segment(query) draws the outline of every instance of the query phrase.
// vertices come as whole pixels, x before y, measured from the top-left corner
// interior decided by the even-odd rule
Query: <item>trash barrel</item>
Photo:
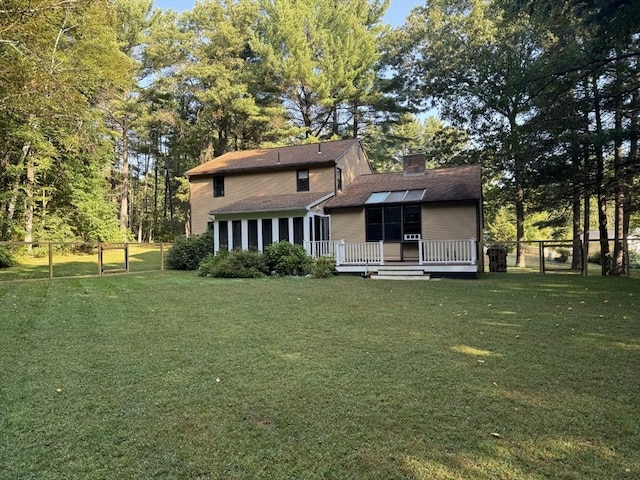
[[[494,246],[487,249],[487,254],[489,258],[489,268],[490,272],[507,272],[507,252],[506,248],[498,246]]]

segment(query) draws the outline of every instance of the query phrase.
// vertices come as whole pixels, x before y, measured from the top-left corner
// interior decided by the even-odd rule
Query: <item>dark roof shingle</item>
[[[290,146],[229,152],[185,172],[187,176],[208,175],[238,171],[257,170],[318,164],[334,163],[348,151],[351,147],[361,142],[356,139],[334,141]]]
[[[300,193],[268,196],[255,196],[240,200],[218,208],[209,212],[211,214],[228,214],[279,211],[296,210],[303,210],[309,208],[331,196],[333,192],[306,192]]]
[[[427,170],[424,176],[404,177],[402,173],[390,173],[361,175],[339,195],[330,200],[324,208],[328,209],[363,206],[370,194],[376,192],[427,189],[422,202],[458,201],[463,200],[479,200],[482,194],[481,177],[481,169],[479,165],[455,167]]]

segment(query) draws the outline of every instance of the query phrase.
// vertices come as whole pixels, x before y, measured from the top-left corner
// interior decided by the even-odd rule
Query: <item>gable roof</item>
[[[336,141],[299,145],[229,152],[187,171],[186,176],[208,175],[278,168],[289,168],[299,166],[307,166],[334,163],[342,157],[352,146],[361,144],[359,139],[350,139]]]
[[[340,194],[329,201],[324,208],[328,210],[337,208],[356,207],[363,206],[370,195],[375,192],[414,190],[426,189],[421,203],[430,202],[471,200],[480,200],[482,195],[481,180],[481,169],[479,165],[455,167],[427,170],[425,175],[406,177],[401,173],[390,173],[361,175]]]
[[[327,199],[333,195],[333,192],[304,192],[300,193],[266,196],[256,196],[243,199],[215,209],[208,213],[213,215],[220,214],[230,214],[281,211],[300,210],[307,210]]]

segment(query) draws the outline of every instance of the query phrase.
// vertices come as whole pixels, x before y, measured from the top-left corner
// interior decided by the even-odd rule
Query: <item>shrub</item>
[[[334,257],[329,257],[323,256],[315,259],[313,263],[312,273],[314,277],[319,278],[328,278],[336,273],[336,263]]]
[[[629,251],[629,269],[636,269],[640,268],[640,254],[633,251]],[[602,256],[601,251],[598,251],[588,256],[588,262],[593,263],[600,265],[602,264]]]
[[[16,265],[16,262],[12,254],[8,249],[0,247],[0,268],[8,268]]]
[[[268,271],[264,257],[262,253],[255,251],[243,251],[237,250],[230,252],[225,251],[220,252],[216,255],[208,254],[202,261],[198,269],[198,275],[205,277],[228,278],[258,278],[264,276]]]
[[[597,252],[590,254],[588,258],[588,262],[590,263],[594,263],[600,265],[602,265],[602,255],[601,251],[597,251]]]
[[[289,275],[303,275],[307,273],[311,270],[312,260],[306,253],[303,247],[299,245],[290,244],[289,242],[284,241],[270,245],[264,249],[264,257],[270,272],[274,272],[278,275],[284,276]]]
[[[213,233],[209,231],[201,235],[193,236],[188,238],[184,237],[179,238],[173,246],[168,250],[165,262],[167,268],[178,270],[196,270],[203,259],[213,251]]]

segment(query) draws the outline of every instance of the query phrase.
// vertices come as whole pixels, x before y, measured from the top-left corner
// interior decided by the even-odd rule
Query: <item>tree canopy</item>
[[[480,162],[483,166],[488,225],[498,225],[516,240],[531,238],[527,230],[552,227],[576,240],[595,227],[600,233],[604,275],[621,273],[624,266],[622,239],[636,226],[639,184],[638,137],[640,38],[638,1],[536,0],[431,0],[414,9],[404,25],[393,29],[383,22],[388,0],[201,0],[185,12],[156,9],[151,0],[3,0],[0,5],[0,240],[162,240],[189,233],[188,187],[183,174],[189,168],[231,150],[342,138],[361,137],[378,172],[397,169],[403,153],[425,151],[430,167]],[[519,264],[524,265],[523,251],[518,251]],[[510,218],[514,229],[502,227]]]

